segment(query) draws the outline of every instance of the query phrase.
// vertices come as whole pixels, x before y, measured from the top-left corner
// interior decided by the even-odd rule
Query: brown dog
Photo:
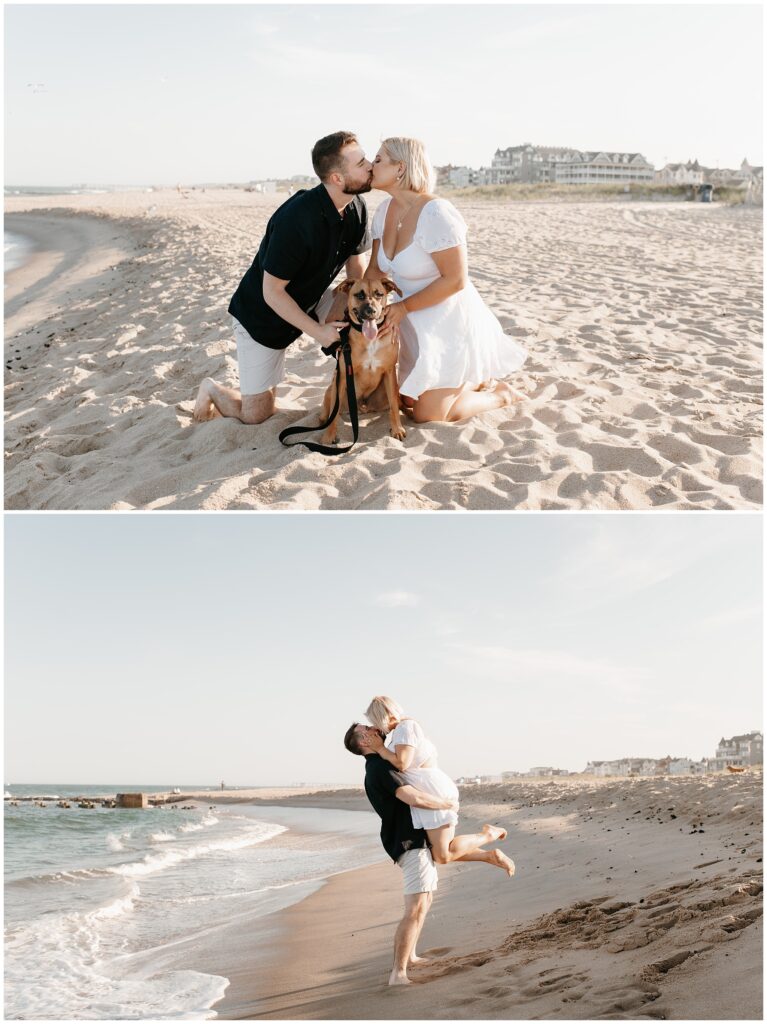
[[[406,433],[400,418],[399,395],[396,372],[399,346],[389,333],[379,338],[379,328],[385,319],[388,296],[392,290],[402,295],[398,287],[388,278],[346,280],[336,291],[347,295],[347,316],[351,325],[349,333],[356,395],[359,403],[369,398],[383,380],[390,413],[390,435],[402,441]],[[321,413],[323,423],[329,416],[335,401],[336,382],[334,377],[324,397]],[[337,434],[338,414],[323,433],[322,441],[326,444],[334,444]],[[341,366],[339,411],[346,396],[345,367]]]

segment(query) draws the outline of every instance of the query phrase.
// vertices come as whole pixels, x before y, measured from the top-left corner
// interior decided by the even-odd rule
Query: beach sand
[[[530,509],[755,508],[761,504],[762,209],[705,204],[640,202],[532,203],[456,200],[469,226],[470,274],[506,330],[529,348],[529,360],[511,383],[529,391],[525,402],[458,424],[409,425],[404,443],[390,438],[385,414],[361,416],[361,445],[336,460],[279,445],[278,430],[301,420],[313,423],[333,366],[306,337],[291,346],[277,415],[259,427],[221,419],[197,425],[191,415],[197,387],[206,375],[236,386],[236,360],[227,308],[231,294],[254,256],[267,219],[285,195],[264,196],[233,189],[178,193],[172,190],[64,197],[6,197],[6,228],[37,240],[35,258],[6,277],[6,506],[11,509]]]
[[[388,989],[393,934],[401,912],[401,881],[397,869],[382,856],[381,864],[337,875],[302,902],[255,922],[241,922],[184,952],[187,966],[228,976],[231,984],[215,1011],[227,1019],[761,1019],[762,1010],[762,775],[753,771],[744,776],[714,776],[702,778],[522,780],[500,786],[462,787],[461,832],[485,821],[505,824],[510,836],[500,845],[517,863],[515,878],[479,863],[440,866],[440,886],[418,950],[434,958],[428,966],[412,969],[412,987]],[[314,796],[314,806],[366,808],[364,796],[351,790]]]

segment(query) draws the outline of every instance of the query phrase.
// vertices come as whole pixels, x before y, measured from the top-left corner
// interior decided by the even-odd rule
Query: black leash
[[[323,354],[336,358],[336,369],[335,378],[336,390],[334,406],[327,420],[323,423],[314,427],[294,426],[283,429],[279,435],[280,442],[287,447],[302,445],[311,451],[330,456],[335,456],[349,452],[358,439],[358,413],[350,342],[349,340],[350,324],[339,331],[339,340],[322,349]],[[333,421],[339,410],[340,394],[341,355],[344,360],[349,411],[353,433],[353,439],[350,445],[342,447],[324,445],[305,440],[286,444],[286,438],[294,435],[324,430]]]

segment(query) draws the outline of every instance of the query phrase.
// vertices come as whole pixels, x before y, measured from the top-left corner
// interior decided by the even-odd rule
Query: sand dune
[[[6,505],[18,508],[392,509],[755,508],[761,503],[761,210],[698,204],[458,202],[470,228],[470,268],[477,286],[508,332],[529,347],[530,358],[513,383],[529,390],[527,402],[459,424],[413,425],[402,444],[389,437],[385,415],[362,415],[359,448],[337,459],[282,449],[276,437],[282,426],[314,417],[333,366],[304,338],[290,348],[285,384],[278,390],[279,414],[259,428],[221,420],[195,426],[190,416],[196,387],[208,375],[236,385],[236,364],[226,307],[236,284],[253,257],[266,221],[280,198],[224,190],[181,196],[172,191],[54,199],[7,197],[7,228],[36,235],[49,249],[7,278]]]

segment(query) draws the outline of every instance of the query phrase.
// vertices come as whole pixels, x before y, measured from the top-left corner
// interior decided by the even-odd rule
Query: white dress
[[[399,388],[403,395],[416,399],[425,391],[437,388],[454,388],[466,383],[479,384],[492,378],[502,378],[520,369],[528,354],[517,341],[505,334],[498,319],[485,304],[471,280],[465,288],[439,303],[425,309],[409,313],[400,324]],[[372,224],[373,239],[379,239],[378,266],[402,290],[404,300],[425,288],[441,275],[430,253],[466,244],[466,225],[460,213],[449,201],[441,198],[430,200],[421,208],[412,243],[390,260],[384,251],[382,239],[385,220],[391,197],[387,197],[376,211]]]
[[[424,734],[419,724],[412,719],[405,719],[399,723],[386,739],[385,746],[394,753],[398,744],[406,744],[415,747],[413,760],[410,767],[405,771],[400,773],[408,784],[428,793],[458,801],[459,795],[457,787],[447,774],[435,766],[427,768],[421,767],[425,762],[431,760],[436,763],[437,751],[433,744]],[[457,810],[429,810],[410,806],[414,828],[433,829],[448,824],[456,824],[458,820]]]

